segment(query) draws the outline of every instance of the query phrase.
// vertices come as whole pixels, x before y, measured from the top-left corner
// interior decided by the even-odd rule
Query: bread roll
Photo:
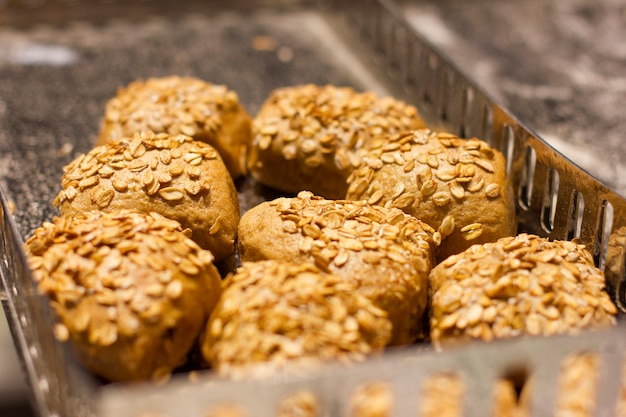
[[[356,290],[357,284],[335,275],[326,273],[311,264],[297,264],[270,260],[253,263],[243,263],[236,274],[229,275],[224,283],[224,292],[210,318],[202,343],[202,355],[219,375],[234,377],[256,377],[290,367],[309,369],[329,360],[361,360],[365,355],[384,348],[391,335],[391,324],[383,311],[376,307]],[[260,363],[268,366],[254,367]]]
[[[422,335],[422,321],[427,301],[427,277],[432,266],[433,230],[425,224],[399,210],[370,206],[362,202],[325,200],[308,192],[300,192],[296,198],[282,198],[261,204],[251,209],[242,217],[238,231],[239,236],[238,247],[242,261],[254,261],[268,259],[295,262],[312,262],[322,269],[347,278],[355,282],[359,292],[373,301],[375,305],[387,312],[393,325],[392,344],[411,343]]]
[[[25,245],[29,263],[39,290],[48,296],[59,321],[55,328],[56,335],[61,341],[70,340],[83,363],[93,372],[109,381],[127,381],[164,377],[184,363],[188,352],[196,340],[221,292],[221,282],[210,252],[203,250],[187,237],[178,223],[154,213],[148,215],[126,210],[111,213],[89,212],[59,217],[37,229]]]
[[[215,149],[206,143],[195,141],[190,136],[180,135],[156,134],[145,132],[132,137],[111,142],[95,148],[81,156],[65,167],[62,182],[63,189],[56,197],[54,203],[64,215],[72,216],[89,210],[115,211],[121,209],[133,209],[146,213],[155,212],[180,222],[183,227],[191,229],[193,239],[202,247],[211,251],[218,261],[233,254],[237,225],[240,217],[238,197],[233,181]]]
[[[464,252],[450,257],[433,269],[429,277],[432,295],[430,311],[431,339],[435,345],[451,344],[470,339],[490,340],[528,335],[574,334],[583,329],[614,325],[617,310],[605,290],[605,279],[602,271],[595,267],[590,254],[582,245],[567,241],[552,241],[533,235],[521,234],[515,237],[502,238],[496,242],[473,246]]]
[[[349,87],[321,86],[309,84],[276,89],[262,106],[253,122],[253,140],[249,155],[248,164],[250,173],[258,182],[282,191],[295,194],[302,190],[308,190],[317,195],[332,199],[344,199],[347,189],[346,178],[359,161],[369,142],[376,136],[424,127],[423,122],[415,108],[390,97],[380,98],[372,93],[359,93]]]
[[[237,94],[223,85],[217,85],[192,77],[167,76],[135,81],[117,91],[116,96],[108,100],[97,144],[102,145],[110,141],[132,136],[138,132],[150,130],[156,133],[167,133],[171,135],[184,134],[212,145],[219,153],[233,178],[237,178],[245,173],[245,158],[251,138],[251,118],[239,101]]]
[[[516,230],[515,207],[506,172],[505,160],[501,153],[476,138],[465,140],[450,134],[423,129],[377,139],[372,143],[361,164],[348,179],[349,187],[346,198],[350,200],[365,200],[374,205],[399,208],[425,222],[437,231],[436,239],[441,241],[436,257],[438,262],[453,254],[461,252],[473,244],[490,242],[502,237],[513,235]]]

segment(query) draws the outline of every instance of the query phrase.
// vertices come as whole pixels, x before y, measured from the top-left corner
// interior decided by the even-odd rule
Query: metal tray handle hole
[[[546,183],[544,196],[541,213],[541,226],[545,232],[550,233],[554,230],[554,223],[558,198],[559,184],[559,173],[554,169],[550,169]]]
[[[512,166],[515,144],[515,135],[514,130],[512,126],[507,124],[503,126],[502,133],[502,138],[500,150],[505,157],[506,161],[506,172],[509,177],[512,171]]]
[[[529,379],[531,371],[526,365],[523,366],[517,365],[506,370],[502,375],[501,380],[509,384],[514,391],[516,400],[519,400],[520,396],[524,389]]]
[[[624,353],[621,349],[601,348],[597,353],[599,357],[598,370],[599,378],[599,382],[595,385],[596,389],[596,400],[595,404],[613,404],[617,405],[618,409],[623,409],[625,398],[623,394],[624,375],[626,375],[626,363],[624,360]]]
[[[493,141],[493,110],[489,104],[485,104],[483,108],[482,119],[481,133],[482,135],[481,139],[488,143],[492,148],[494,144]]]
[[[387,63],[388,73],[391,79],[396,80],[402,75],[402,65],[401,63],[403,59],[402,48],[406,43],[407,33],[407,29],[403,26],[398,25],[393,22],[391,23],[389,31],[387,45]]]
[[[377,381],[375,382],[366,382],[361,384],[354,389],[350,397],[348,405],[347,416],[353,417],[370,416],[389,416],[394,415],[398,407],[396,403],[398,396],[394,391],[394,387],[390,382]],[[415,398],[412,394],[408,398]],[[305,413],[299,415],[307,416]]]
[[[465,380],[458,375],[440,373],[442,374],[434,374],[425,379],[420,388],[420,396],[421,400],[418,405],[418,416],[423,417],[434,417],[444,415],[452,415],[459,416],[463,415],[463,403],[466,397],[465,393],[466,389],[465,384]]]
[[[601,368],[601,357],[597,351],[582,351],[576,350],[559,358],[553,357],[551,362],[544,361],[529,378],[529,382],[523,389],[519,404],[523,415],[600,415],[594,413],[596,407],[600,404],[616,404],[620,384],[603,392],[599,389],[602,381]],[[610,380],[613,382],[620,381],[619,374],[621,370],[619,359],[611,365],[618,377]],[[546,368],[552,372],[547,373]]]
[[[610,234],[611,233],[614,219],[614,212],[612,204],[607,201],[603,201],[600,210],[594,248],[593,252],[594,262],[597,267],[603,270],[605,266]]]
[[[418,415],[422,417],[436,417],[453,415],[457,416],[492,415],[494,411],[506,408],[508,412],[511,406],[516,407],[518,394],[516,390],[516,383],[506,376],[501,378],[488,379],[486,386],[467,383],[476,380],[455,374],[444,374],[436,373],[427,378],[421,386],[420,400],[418,406]],[[526,382],[524,374],[522,384]]]
[[[567,229],[567,233],[566,240],[572,240],[580,237],[582,228],[583,220],[583,216],[585,204],[583,195],[579,191],[575,190],[572,193]]]
[[[289,394],[280,401],[276,415],[278,417],[298,416],[315,417],[320,417],[325,414],[322,413],[321,402],[313,392],[305,389],[302,389]]]
[[[584,415],[594,415],[594,410],[597,403],[598,393],[596,389],[599,377],[599,358],[596,352],[576,352],[567,356],[561,361],[558,382],[558,389],[555,401],[555,411],[564,413],[571,412],[576,409]],[[588,382],[587,384],[581,383],[581,374]],[[585,402],[580,401],[581,397],[586,398]]]
[[[439,64],[437,56],[429,51],[424,50],[422,56],[421,62],[422,66],[421,76],[419,80],[420,90],[420,99],[422,104],[426,109],[432,105],[435,98],[435,92],[432,91],[436,85],[435,80]]]
[[[551,357],[551,361],[541,361],[542,365],[538,367],[523,388],[520,399],[520,410],[529,415],[564,415],[568,414],[593,415],[598,415],[596,409],[599,404],[616,404],[620,394],[620,384],[614,381],[621,381],[622,369],[622,352],[611,349],[602,351],[588,350],[581,350],[572,351],[561,358]],[[546,354],[552,357],[551,352]]]
[[[385,56],[385,45],[382,15],[381,13],[374,13],[373,16],[372,26],[370,32],[372,34],[373,48],[376,60],[383,59]]]
[[[386,70],[388,78],[395,80],[400,76],[402,69],[403,52],[401,48],[406,42],[407,36],[407,29],[403,26],[398,24],[392,17],[382,13],[374,13],[373,28],[373,42],[375,54],[375,60]]]
[[[461,117],[459,129],[459,134],[461,137],[468,138],[472,136],[473,134],[471,126],[472,120],[472,112],[474,101],[474,91],[470,86],[466,86],[463,90],[462,100]]]
[[[404,89],[414,95],[418,89],[419,70],[415,70],[421,68],[420,61],[422,55],[420,46],[412,37],[408,37],[405,41],[405,52],[403,57],[402,80]]]
[[[451,90],[451,76],[450,72],[444,69],[442,72],[440,82],[438,94],[438,104],[437,113],[440,120],[444,122],[448,122],[449,120],[448,108],[449,102],[449,94]]]
[[[536,161],[536,151],[530,145],[526,147],[525,162],[521,175],[521,178],[518,191],[518,205],[525,211],[529,210],[533,189],[533,182],[535,173]]]
[[[4,283],[5,278],[9,275],[9,265],[7,247],[8,247],[7,238],[5,231],[6,229],[4,219],[5,214],[4,207],[1,203],[0,206],[0,257],[2,261],[0,265],[0,272],[2,275],[0,278],[0,300],[5,300],[7,297],[5,291],[6,291]]]

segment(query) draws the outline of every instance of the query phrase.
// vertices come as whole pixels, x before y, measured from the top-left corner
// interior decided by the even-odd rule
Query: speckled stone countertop
[[[504,0],[476,0],[470,1],[434,0],[405,3],[406,18],[497,101],[506,107],[532,130],[573,161],[620,194],[626,197],[626,1],[622,0]]]
[[[493,97],[533,130],[564,154],[604,183],[626,197],[626,160],[625,134],[626,126],[626,0],[475,0],[471,1],[427,0],[402,3],[406,18]],[[93,90],[79,98],[88,105],[78,104],[71,108],[55,108],[55,99],[64,92],[65,81],[77,88],[93,74],[76,70],[60,72],[51,68],[31,72],[32,77],[47,77],[49,85],[45,101],[26,109],[16,119],[11,97],[0,100],[0,119],[4,118],[4,126],[19,127],[27,140],[19,145],[25,159],[31,154],[33,161],[42,161],[50,156],[68,161],[77,152],[85,151],[86,144],[69,144],[67,134],[85,135],[97,126],[96,118],[86,116],[98,115],[105,98],[113,94],[111,89]],[[0,318],[0,412],[3,400],[17,398],[25,391],[4,319]],[[297,82],[311,75],[311,66],[298,60],[291,63],[279,55],[258,70],[273,73],[285,66],[280,74],[288,74],[287,78],[275,77],[276,83]],[[173,60],[154,62],[164,71],[192,70],[201,73],[220,65],[186,67],[193,56],[182,50]],[[58,113],[61,121],[80,109],[81,120],[69,130],[57,129],[60,125],[46,126],[37,112],[41,108]],[[16,151],[5,146],[0,157],[0,184],[25,173],[18,170],[10,155]],[[50,193],[48,176],[59,174],[58,168],[43,167],[31,181],[42,182],[36,190]],[[274,84],[261,86],[241,92],[243,96],[257,105]],[[43,128],[55,137],[55,147],[38,149],[37,132]],[[108,33],[112,46],[116,41],[131,42],[121,32],[129,28],[118,22]],[[6,70],[0,78],[0,93],[14,90]],[[284,42],[291,41],[297,48],[283,51],[298,54],[297,46],[319,42],[315,39],[288,39]],[[86,48],[81,52],[89,59],[90,38],[77,38],[70,40]],[[325,71],[332,79],[311,81],[342,83],[345,79],[342,73]],[[37,78],[19,87],[25,94],[35,94]],[[225,34],[236,38],[252,32],[235,31],[236,25],[229,26]],[[205,54],[212,52],[212,45],[200,42],[193,45]],[[72,59],[64,49],[54,50],[57,59]],[[222,73],[224,82],[239,81],[234,73]],[[192,33],[201,22],[190,20],[187,31]],[[7,41],[6,34],[0,33],[0,53]],[[151,50],[131,59],[148,60]],[[155,43],[150,46],[157,49],[177,40],[172,39],[163,44]],[[129,81],[132,74],[122,71],[125,81]],[[69,27],[68,36],[81,28]],[[132,57],[124,55],[126,65]],[[148,74],[159,75],[156,68]],[[23,55],[22,60],[35,56]],[[204,26],[201,30],[215,30]],[[260,51],[247,51],[252,55]],[[29,225],[23,217],[22,224]]]

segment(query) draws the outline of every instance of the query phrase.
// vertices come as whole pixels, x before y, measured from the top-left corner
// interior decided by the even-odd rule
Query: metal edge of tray
[[[493,416],[494,388],[498,381],[519,373],[527,375],[525,382],[531,381],[527,414],[536,417],[553,416],[559,390],[561,365],[564,358],[591,353],[596,355],[599,368],[597,382],[596,415],[613,416],[620,393],[621,366],[614,365],[622,362],[626,339],[625,326],[620,324],[618,328],[587,332],[584,337],[572,336],[537,337],[486,342],[470,342],[466,345],[441,352],[401,348],[389,351],[383,356],[371,357],[367,361],[350,365],[332,364],[306,374],[281,374],[272,379],[240,381],[219,380],[208,374],[199,375],[192,383],[186,376],[180,376],[169,382],[166,389],[147,384],[131,387],[113,384],[103,389],[100,405],[103,417],[122,417],[155,416],[171,417],[220,415],[218,410],[237,409],[243,415],[259,417],[274,417],[285,402],[303,393],[311,394],[315,399],[315,407],[321,416],[349,416],[355,405],[353,399],[359,390],[372,384],[384,384],[392,392],[393,399],[388,416],[414,416],[425,396],[425,389],[431,377],[445,375],[459,378],[464,387],[461,409],[464,416]]]
[[[30,307],[45,307],[41,298],[37,296],[31,280],[23,250],[23,241],[10,212],[9,204],[4,192],[0,188],[0,217],[2,232],[0,243],[0,253],[2,257],[0,264],[0,297],[18,355],[31,391],[31,400],[37,411],[42,415],[47,415],[46,408],[46,389],[40,389],[46,384],[37,382],[42,371],[37,365],[40,349],[40,341],[36,339],[38,331],[28,327],[33,322],[30,318],[32,313]],[[37,298],[41,300],[40,305],[33,305],[33,301],[38,304]]]
[[[363,42],[375,51],[375,59],[392,82],[402,86],[401,95],[418,106],[426,118],[455,133],[483,138],[506,155],[512,183],[518,198],[518,213],[522,228],[554,239],[577,238],[591,248],[597,264],[606,269],[612,294],[622,309],[624,264],[624,245],[620,230],[624,227],[624,200],[564,158],[488,97],[432,46],[418,35],[403,19],[399,8],[386,0],[365,0],[349,2],[326,0],[319,3],[337,22],[339,32],[352,25],[361,35],[356,43]],[[557,363],[567,354],[576,351],[597,351],[601,357],[600,397],[598,414],[609,414],[616,401],[620,367],[613,366],[620,361],[626,344],[621,328],[599,332],[586,332],[583,336],[520,340],[489,345],[473,344],[466,349],[437,354],[430,352],[415,355],[415,362],[423,366],[412,368],[401,359],[402,352],[354,366],[353,372],[337,369],[324,369],[313,375],[271,383],[237,383],[200,378],[210,385],[202,399],[207,405],[220,402],[227,396],[243,402],[268,395],[274,400],[252,402],[255,415],[272,415],[280,395],[299,387],[315,389],[327,403],[340,405],[337,395],[387,369],[387,375],[398,375],[396,392],[402,393],[407,378],[416,383],[429,372],[456,370],[472,382],[463,407],[467,415],[485,415],[490,408],[488,385],[515,363],[515,357],[526,358],[531,372],[537,371],[539,376],[534,387],[533,415],[547,415],[554,399]],[[22,249],[22,242],[5,199],[2,195],[2,276],[5,304],[13,334],[29,377],[37,410],[41,416],[63,416],[80,409],[81,415],[90,415],[100,406],[104,416],[137,416],[145,405],[144,400],[153,396],[181,405],[186,397],[176,397],[176,384],[191,392],[189,381],[176,380],[166,387],[143,386],[133,387],[113,385],[102,388],[96,399],[90,396],[95,390],[90,380],[74,362],[66,347],[55,341],[50,328],[32,327],[27,315],[51,315],[47,305],[34,289]],[[397,395],[396,415],[409,414],[406,396]],[[337,379],[345,383],[345,390],[327,382]],[[523,355],[522,352],[542,352],[542,355]],[[68,381],[77,381],[72,388],[64,386]],[[410,368],[419,375],[403,373]],[[19,286],[10,280],[20,279]]]
[[[84,371],[67,345],[57,341],[51,328],[53,321],[53,313],[46,297],[38,293],[29,268],[23,248],[24,243],[17,226],[10,212],[10,207],[4,191],[0,188],[1,227],[0,244],[0,297],[27,383],[30,388],[30,398],[34,413],[42,417],[89,416],[95,404],[89,394],[95,391],[96,381]]]

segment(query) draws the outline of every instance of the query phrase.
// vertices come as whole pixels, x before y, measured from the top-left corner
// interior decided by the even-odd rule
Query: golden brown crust
[[[496,242],[473,246],[464,252],[452,256],[434,268],[429,276],[431,292],[431,339],[436,345],[471,339],[488,340],[526,335],[545,335],[574,333],[587,328],[614,325],[616,308],[605,291],[605,279],[602,271],[595,267],[591,256],[583,245],[566,241],[552,241],[532,235],[521,234],[515,237],[502,238]]]
[[[251,140],[251,118],[240,103],[237,94],[223,85],[217,85],[192,77],[166,76],[166,77],[137,80],[118,90],[117,94],[107,102],[104,116],[97,144],[102,145],[110,141],[134,135],[135,133],[149,130],[158,133],[167,133],[173,135],[184,134],[209,144],[216,148],[234,179],[246,173],[245,160],[247,149]]]
[[[110,212],[121,209],[133,209],[146,213],[155,212],[180,222],[182,226],[192,230],[192,238],[202,247],[211,251],[218,261],[233,254],[237,225],[240,217],[238,198],[234,184],[217,152],[209,145],[184,135],[171,136],[164,133],[145,132],[130,138],[121,139],[93,149],[88,153],[79,157],[64,168],[65,172],[62,179],[62,188],[54,202],[65,216],[92,210],[100,210]]]
[[[310,190],[315,194],[331,199],[344,198],[347,188],[345,181],[352,169],[357,165],[369,141],[375,136],[420,128],[425,125],[414,107],[389,97],[380,98],[372,93],[359,93],[349,87],[321,86],[308,84],[276,89],[263,105],[253,122],[253,139],[248,158],[249,171],[256,180],[265,185],[294,194],[302,190]]]
[[[438,262],[453,254],[461,252],[473,244],[490,242],[515,233],[516,227],[514,202],[506,174],[505,160],[501,153],[491,148],[484,142],[474,138],[467,141],[450,134],[423,129],[377,139],[370,144],[370,148],[359,166],[348,179],[349,187],[346,198],[350,200],[366,200],[371,204],[399,208],[425,222],[436,230],[441,241],[436,257]]]
[[[261,204],[251,209],[243,216],[238,231],[239,238],[238,247],[242,261],[254,261],[268,259],[296,262],[313,262],[322,269],[351,279],[358,283],[359,292],[367,296],[379,307],[387,312],[394,326],[392,343],[397,344],[411,343],[422,334],[422,318],[427,304],[427,276],[432,266],[433,230],[425,224],[399,210],[370,206],[362,202],[325,200],[308,192],[302,192],[295,198],[282,198]]]
[[[360,360],[366,355],[381,349],[387,344],[391,334],[391,325],[385,313],[356,291],[356,284],[338,276],[325,273],[311,264],[299,264],[269,260],[243,264],[236,274],[229,275],[223,284],[224,291],[209,320],[202,342],[202,352],[204,357],[219,374],[234,377],[251,377],[259,368],[263,372],[294,366],[304,366],[308,369],[328,360]],[[267,362],[267,368],[253,366]]]
[[[49,296],[52,306],[61,320],[54,330],[58,338],[72,341],[81,359],[93,372],[110,381],[124,381],[163,377],[182,364],[221,293],[220,275],[212,264],[213,256],[186,237],[178,223],[156,214],[147,215],[123,210],[115,213],[91,212],[56,218],[37,230],[25,245],[29,262],[39,290]]]

